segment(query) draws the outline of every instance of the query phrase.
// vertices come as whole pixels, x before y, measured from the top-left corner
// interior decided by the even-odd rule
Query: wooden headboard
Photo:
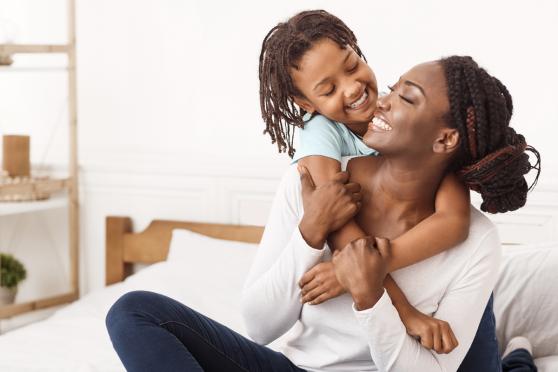
[[[132,272],[132,264],[137,263],[145,263],[149,264],[166,260],[168,253],[173,229],[178,228],[190,230],[214,238],[252,243],[259,243],[263,232],[263,227],[205,223],[167,220],[154,220],[144,231],[133,233],[131,217],[118,217],[108,216],[106,220],[106,285],[122,281]]]

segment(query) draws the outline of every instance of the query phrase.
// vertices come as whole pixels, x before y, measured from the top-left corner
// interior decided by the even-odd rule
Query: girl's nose
[[[358,98],[362,92],[362,85],[359,81],[355,81],[345,90],[345,94],[346,98],[350,100]]]
[[[377,100],[377,108],[385,111],[389,110],[391,106],[390,101],[390,94],[387,94],[384,93],[380,94]]]

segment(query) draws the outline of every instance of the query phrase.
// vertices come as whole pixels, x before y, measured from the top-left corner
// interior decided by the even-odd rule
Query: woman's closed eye
[[[409,104],[414,104],[414,102],[410,99],[406,97],[403,95],[399,94],[398,96],[404,101]],[[387,86],[391,93],[392,92],[396,89],[395,88],[394,86],[389,86],[389,85]]]

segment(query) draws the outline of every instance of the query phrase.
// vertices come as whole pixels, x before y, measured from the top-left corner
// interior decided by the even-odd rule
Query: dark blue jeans
[[[286,356],[267,347],[257,344],[215,321],[164,295],[145,291],[134,291],[125,294],[111,307],[106,318],[106,325],[114,347],[128,372],[161,372],[194,371],[237,372],[260,371],[278,372],[282,371],[297,372],[305,372],[293,364]]]
[[[282,354],[264,346],[257,344],[213,320],[164,295],[145,291],[133,291],[122,296],[110,309],[106,318],[106,325],[114,347],[128,372],[143,371],[215,371],[246,372],[250,371],[281,372],[305,372],[290,361]],[[495,334],[495,325],[491,297],[483,316],[472,346],[459,370],[461,372],[481,372],[502,371]],[[529,368],[532,358],[523,350],[518,350],[505,359],[504,371],[525,372],[537,371]]]
[[[493,310],[493,295],[491,295],[480,322],[479,326],[472,344],[457,372],[474,372],[479,371],[502,372],[502,364],[498,349],[498,342],[496,336],[496,331],[495,318]]]

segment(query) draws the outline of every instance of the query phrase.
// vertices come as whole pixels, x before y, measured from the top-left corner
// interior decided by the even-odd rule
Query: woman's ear
[[[433,151],[436,153],[451,153],[458,149],[460,142],[459,132],[455,129],[449,128],[443,128],[440,132],[439,136],[436,139],[433,145]]]
[[[316,111],[315,107],[305,98],[294,96],[292,98],[297,105],[304,110],[309,113],[312,114]]]

